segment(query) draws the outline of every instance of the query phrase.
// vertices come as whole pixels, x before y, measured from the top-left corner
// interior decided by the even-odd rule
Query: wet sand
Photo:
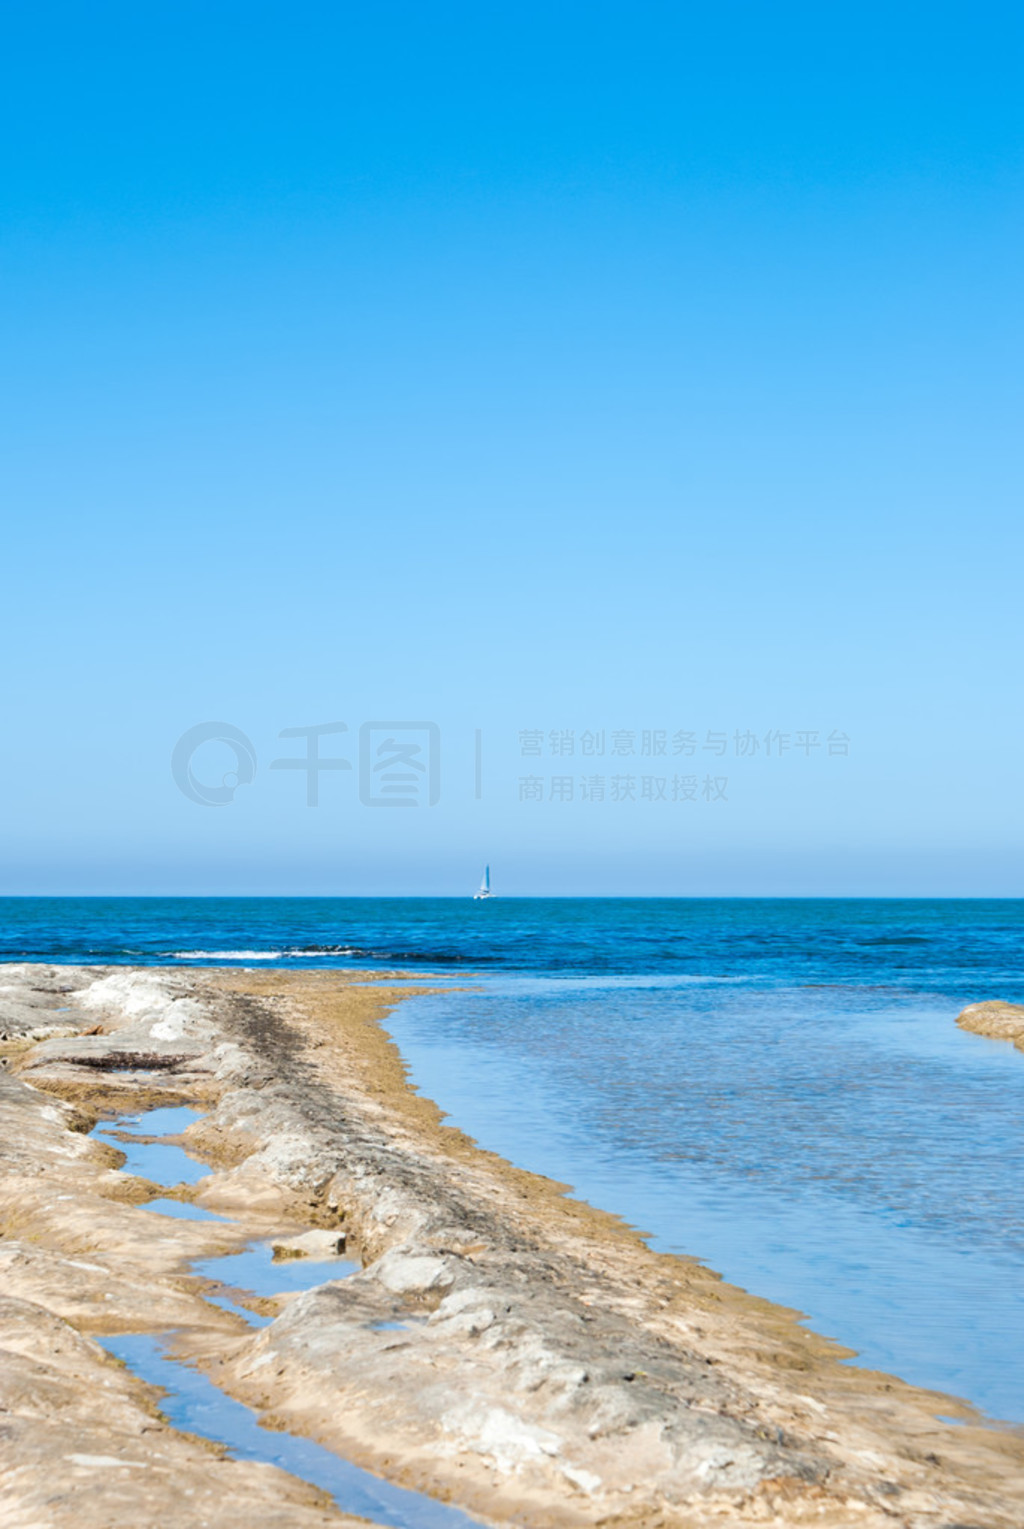
[[[475,1146],[408,1086],[402,1060],[383,1027],[388,1009],[410,991],[378,973],[17,967],[0,968],[0,1020],[9,1071],[0,1079],[4,1385],[11,1429],[3,1472],[6,1524],[217,1524],[209,1503],[230,1501],[232,1517],[257,1525],[347,1522],[321,1495],[277,1470],[229,1460],[160,1422],[157,1395],[108,1359],[91,1335],[177,1328],[176,1351],[273,1425],[310,1437],[388,1479],[452,1502],[490,1523],[663,1525],[758,1524],[1012,1526],[1024,1517],[1024,1439],[981,1424],[964,1404],[840,1362],[846,1352],[800,1326],[795,1315],[727,1285],[697,1263],[651,1252],[633,1229]],[[257,1332],[208,1301],[188,1261],[226,1253],[255,1237],[295,1237],[315,1228],[337,1231],[363,1270],[347,1279],[267,1303],[274,1322]],[[118,1153],[83,1134],[103,1115],[184,1103],[205,1112],[181,1140],[216,1171],[197,1185],[172,1191],[232,1221],[176,1221],[137,1209],[160,1190],[117,1171]]]

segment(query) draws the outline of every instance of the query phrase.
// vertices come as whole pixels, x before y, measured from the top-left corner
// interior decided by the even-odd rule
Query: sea
[[[629,1221],[658,1249],[697,1258],[737,1285],[797,1310],[809,1325],[851,1350],[848,1360],[969,1401],[992,1421],[1024,1422],[1024,1053],[956,1028],[955,1017],[969,1003],[995,998],[1024,1003],[1024,900],[619,899],[0,898],[0,960],[67,963],[399,968],[438,991],[400,1004],[387,1020],[415,1084],[482,1145],[570,1187],[570,1192]]]

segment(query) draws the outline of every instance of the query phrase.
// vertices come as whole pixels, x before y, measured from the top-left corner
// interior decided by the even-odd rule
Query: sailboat
[[[491,890],[490,881],[490,869],[488,864],[485,868],[479,890],[474,895],[474,900],[482,900],[489,899],[494,895]]]

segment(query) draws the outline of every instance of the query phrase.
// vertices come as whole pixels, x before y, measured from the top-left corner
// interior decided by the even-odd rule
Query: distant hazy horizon
[[[634,901],[691,902],[830,902],[899,903],[964,902],[1009,903],[1024,902],[1020,897],[907,896],[895,894],[888,896],[793,894],[705,894],[528,893],[504,894],[502,901]],[[465,899],[466,894],[450,893],[424,894],[412,893],[378,894],[345,893],[333,894],[295,893],[284,894],[264,893],[227,894],[207,891],[203,893],[50,893],[38,894],[0,893],[0,902],[107,901],[262,901],[457,901]]]

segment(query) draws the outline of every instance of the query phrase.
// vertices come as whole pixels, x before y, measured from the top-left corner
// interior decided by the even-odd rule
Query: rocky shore
[[[175,1350],[276,1428],[307,1436],[384,1477],[463,1507],[483,1522],[532,1526],[901,1525],[946,1529],[1009,1529],[1024,1517],[1024,1438],[986,1426],[958,1402],[840,1362],[845,1352],[799,1325],[795,1315],[730,1287],[697,1263],[652,1253],[632,1229],[476,1147],[412,1089],[381,1021],[410,989],[381,974],[19,966],[0,968],[1,1303],[2,1525],[159,1526],[342,1524],[349,1521],[316,1491],[275,1468],[233,1460],[160,1418],[159,1395],[105,1355],[94,1335],[175,1329]],[[270,1303],[271,1324],[256,1333],[209,1302],[187,1263],[262,1237],[293,1241],[318,1228],[362,1265],[354,1276]],[[173,1220],[140,1207],[158,1190],[118,1170],[118,1153],[85,1135],[98,1118],[165,1104],[191,1104],[204,1113],[181,1140],[214,1169],[187,1196],[230,1222]]]
[[[1024,1006],[997,1000],[989,1000],[968,1006],[957,1018],[957,1025],[964,1029],[992,1039],[1008,1040],[1024,1052]]]

